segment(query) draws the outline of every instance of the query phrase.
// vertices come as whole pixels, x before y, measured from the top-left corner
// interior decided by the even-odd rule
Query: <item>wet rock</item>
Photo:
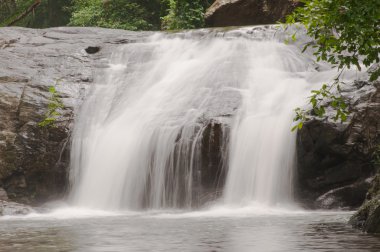
[[[370,187],[370,180],[366,180],[354,184],[335,189],[331,190],[325,194],[319,197],[318,198],[315,203],[316,208],[331,209],[342,209],[349,210],[353,208],[357,208],[360,207],[367,192]]]
[[[140,41],[150,34],[142,32],[138,33],[126,31],[95,28],[75,28],[66,27],[48,29],[0,28],[0,160],[0,185],[6,192],[10,200],[33,205],[56,199],[63,195],[68,184],[67,177],[69,162],[69,139],[75,114],[94,78],[94,73],[100,68],[108,67],[107,58],[118,45],[120,41]],[[60,115],[53,127],[42,127],[38,125],[45,118],[52,94],[48,91],[50,86],[55,86],[58,95],[63,104],[63,108],[58,111]],[[89,50],[88,54],[85,49]]]
[[[357,208],[365,199],[369,179],[376,174],[376,168],[373,162],[373,153],[380,144],[380,83],[357,82],[343,94],[349,99],[353,113],[351,118],[344,124],[336,123],[331,120],[323,120],[315,119],[305,124],[304,128],[298,132],[297,141],[298,166],[297,171],[297,185],[296,192],[299,199],[307,206],[313,208]]]
[[[372,183],[371,187],[367,194],[367,199],[357,212],[352,216],[349,222],[353,227],[357,228],[369,233],[380,233],[380,174],[375,177]]]
[[[197,193],[196,198],[198,198],[198,205],[202,205],[214,201],[220,197],[225,184],[227,172],[228,160],[228,142],[230,129],[228,124],[217,121],[210,121],[204,128],[202,133],[201,140],[199,143],[200,147],[199,149],[200,153],[198,155],[199,165],[196,174],[195,181],[198,181],[199,188],[194,191]]]
[[[205,15],[206,25],[210,27],[236,26],[266,24],[272,24],[284,19],[284,17],[292,12],[299,2],[295,0],[216,0],[212,6],[207,11]]]
[[[4,201],[8,200],[8,196],[6,192],[3,188],[0,188],[0,201]]]

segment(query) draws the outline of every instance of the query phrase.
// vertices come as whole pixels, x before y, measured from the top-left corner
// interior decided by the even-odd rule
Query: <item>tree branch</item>
[[[30,13],[34,11],[36,7],[37,8],[41,3],[41,0],[37,0],[29,7],[28,7],[26,11],[25,11],[16,18],[16,19],[12,21],[8,24],[5,26],[11,26],[13,25],[24,18],[25,17]]]

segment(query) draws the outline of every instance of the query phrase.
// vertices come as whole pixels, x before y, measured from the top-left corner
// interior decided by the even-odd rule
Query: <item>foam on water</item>
[[[45,212],[35,212],[25,215],[15,215],[1,216],[0,221],[14,221],[18,220],[41,221],[83,219],[114,218],[167,219],[187,219],[192,218],[197,219],[202,218],[249,218],[272,217],[284,217],[316,215],[322,216],[323,215],[340,215],[342,214],[349,215],[350,212],[337,210],[331,211],[317,211],[305,210],[297,206],[273,207],[253,203],[242,207],[234,207],[222,205],[216,205],[194,211],[188,211],[177,209],[154,210],[138,211],[105,211],[87,208],[68,207],[45,210]]]

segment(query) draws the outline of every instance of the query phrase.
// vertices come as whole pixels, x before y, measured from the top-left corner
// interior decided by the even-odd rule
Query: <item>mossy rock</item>
[[[377,175],[372,182],[372,185],[367,194],[367,200],[357,212],[351,218],[349,222],[353,227],[358,228],[366,232],[371,233],[380,233],[380,175]]]
[[[378,196],[377,198],[367,201],[351,218],[349,222],[353,227],[358,228],[366,232],[371,233],[380,233],[380,199]]]

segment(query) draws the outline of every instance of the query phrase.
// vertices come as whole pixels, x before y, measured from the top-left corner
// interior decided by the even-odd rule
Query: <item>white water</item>
[[[332,73],[318,75],[310,66],[310,62],[297,48],[272,39],[261,40],[238,37],[228,39],[212,37],[192,38],[189,34],[186,38],[155,36],[145,42],[130,44],[120,48],[112,57],[110,67],[98,81],[84,105],[77,120],[73,137],[72,158],[72,172],[73,186],[71,196],[74,205],[85,207],[110,210],[152,208],[189,208],[199,204],[206,191],[202,186],[201,179],[204,168],[202,145],[210,121],[217,124],[228,125],[222,127],[222,145],[227,147],[223,156],[230,158],[221,162],[220,169],[229,169],[221,203],[227,206],[256,204],[268,206],[292,204],[292,174],[295,157],[295,134],[290,131],[294,108],[303,105],[313,83],[319,83]]]

